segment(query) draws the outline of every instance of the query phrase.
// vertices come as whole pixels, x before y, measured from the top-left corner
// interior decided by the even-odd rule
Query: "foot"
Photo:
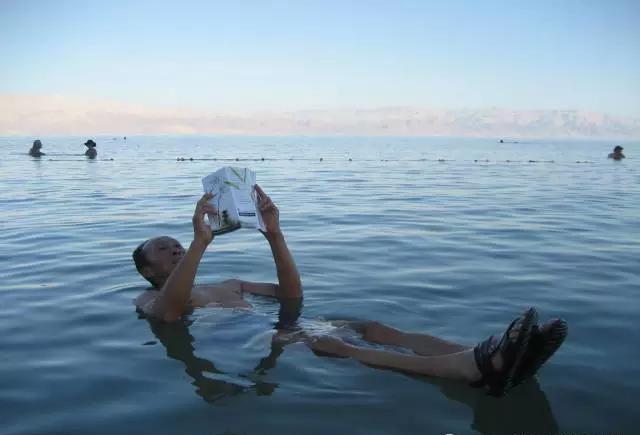
[[[353,346],[350,345],[338,338],[330,336],[316,336],[307,341],[308,346],[317,354],[335,356],[344,358],[348,357]]]
[[[495,335],[477,345],[474,349],[474,355],[476,366],[476,371],[472,378],[476,385],[487,385],[491,394],[496,395],[502,395],[512,387],[516,372],[520,367],[521,361],[527,349],[532,328],[537,318],[536,310],[532,308],[513,321],[502,336]]]
[[[534,376],[546,361],[550,359],[561,346],[568,334],[568,326],[566,321],[557,318],[548,321],[539,328],[534,326],[528,348],[523,358],[521,369],[516,374],[514,384],[518,384],[529,378]]]
[[[498,345],[500,346],[499,349],[492,358],[492,366],[496,372],[501,372],[504,366],[504,359],[503,355],[505,350],[508,346],[512,346],[516,344],[523,324],[523,319],[519,318],[509,331],[508,335],[508,339],[501,343],[502,335],[496,335],[492,336],[492,340]]]
[[[293,343],[302,342],[308,339],[308,336],[304,330],[292,331],[278,330],[272,338],[272,344],[283,346],[285,346]]]

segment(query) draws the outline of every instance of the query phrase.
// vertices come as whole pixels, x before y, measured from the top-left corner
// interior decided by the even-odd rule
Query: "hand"
[[[312,337],[308,344],[315,353],[326,354],[341,357],[348,357],[352,346],[351,346],[340,339],[336,337],[328,336],[315,336],[317,337]]]
[[[215,196],[210,193],[205,193],[197,203],[196,206],[192,221],[194,230],[194,241],[203,242],[206,247],[213,239],[213,234],[210,226],[204,220],[204,216],[207,214],[217,214],[216,208],[207,202]]]
[[[277,207],[262,189],[259,185],[255,184],[255,190],[257,198],[257,207],[262,216],[262,220],[265,226],[266,231],[262,232],[266,235],[272,235],[281,233],[279,221],[279,211]]]

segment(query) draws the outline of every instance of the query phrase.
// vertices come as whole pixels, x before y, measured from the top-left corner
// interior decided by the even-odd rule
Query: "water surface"
[[[441,138],[284,138],[164,137],[97,138],[99,157],[93,162],[82,157],[84,137],[43,138],[45,157],[38,160],[25,155],[33,138],[0,138],[6,157],[0,163],[0,254],[2,261],[0,295],[0,432],[9,434],[78,433],[326,433],[635,433],[638,421],[634,405],[640,393],[640,334],[637,329],[640,258],[640,177],[637,158],[615,163],[604,158],[615,143],[542,141],[502,145],[493,140]],[[148,236],[171,235],[188,245],[192,233],[190,217],[201,190],[200,178],[228,163],[254,168],[261,184],[281,209],[281,223],[301,273],[306,295],[300,324],[311,329],[332,318],[375,319],[403,329],[423,331],[471,344],[503,329],[512,318],[530,304],[538,307],[543,320],[558,315],[570,323],[570,338],[535,381],[524,384],[500,401],[463,385],[370,368],[352,360],[320,358],[300,343],[281,349],[270,344],[278,307],[268,300],[253,298],[254,312],[208,309],[197,311],[188,324],[166,327],[151,324],[137,316],[130,301],[146,286],[131,262],[131,251]],[[259,281],[275,281],[275,272],[267,243],[258,232],[240,231],[215,239],[202,262],[196,281],[205,283],[231,278]],[[629,157],[640,154],[640,144],[623,144]]]

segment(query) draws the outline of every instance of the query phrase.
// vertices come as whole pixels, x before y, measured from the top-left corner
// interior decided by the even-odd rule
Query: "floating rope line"
[[[424,158],[420,159],[359,159],[358,162],[459,162],[490,163],[573,163],[575,162],[557,162],[554,160],[499,160],[477,159],[472,160],[438,159],[429,159]],[[238,162],[251,161],[321,161],[340,162],[346,160],[340,159],[324,159],[323,157],[317,158],[232,158],[192,158],[178,157],[175,161],[182,162],[207,161],[234,161]],[[576,163],[595,163],[591,161],[575,161]],[[353,158],[349,158],[345,161],[354,162]],[[156,159],[159,160],[167,160],[165,159]]]
[[[304,161],[311,162],[315,161],[324,162],[384,162],[433,162],[442,163],[455,162],[478,163],[520,163],[524,164],[543,163],[549,164],[562,163],[591,164],[596,162],[586,160],[569,161],[543,160],[497,160],[481,159],[467,160],[445,159],[441,158],[437,159],[429,159],[425,158],[417,159],[360,159],[354,160],[353,158],[343,159],[305,158],[205,158],[179,157],[174,160],[180,162],[196,162],[209,161],[232,162],[264,162],[287,161]],[[93,159],[50,159],[38,159],[38,161],[66,162],[95,161],[115,161],[115,158]],[[170,158],[145,158],[143,159],[133,159],[136,161],[175,161]]]

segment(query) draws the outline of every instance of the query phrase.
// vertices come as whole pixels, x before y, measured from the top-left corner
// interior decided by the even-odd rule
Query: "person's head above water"
[[[33,144],[28,153],[30,156],[35,157],[40,157],[46,155],[41,151],[42,145],[41,140],[37,139],[39,140],[34,140]]]
[[[619,145],[614,147],[613,152],[608,155],[608,158],[611,158],[615,160],[620,160],[626,157],[622,152],[625,149],[621,146]]]
[[[89,148],[95,148],[97,145],[93,140],[89,139],[83,144]]]
[[[155,289],[160,289],[168,278],[173,270],[182,258],[184,256],[185,250],[177,240],[167,236],[162,236],[149,239],[138,246],[133,252],[132,256],[137,270],[146,280],[150,282]]]

